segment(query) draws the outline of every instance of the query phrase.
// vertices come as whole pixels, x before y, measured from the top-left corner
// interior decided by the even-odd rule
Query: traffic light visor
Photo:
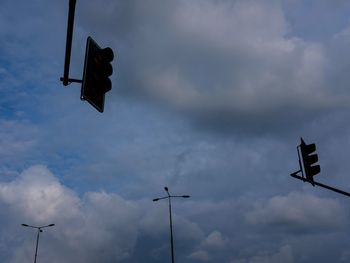
[[[104,61],[110,62],[113,61],[114,57],[114,53],[112,49],[108,47],[106,48],[105,48],[99,51],[100,55]]]
[[[302,146],[304,151],[308,153],[312,153],[312,152],[316,151],[316,146],[314,143],[312,144],[307,145],[305,144]]]
[[[310,155],[304,157],[304,158],[307,163],[312,164],[317,162],[318,160],[318,155],[316,154],[312,154]]]
[[[309,167],[309,172],[311,176],[313,176],[319,173],[320,173],[321,169],[320,170],[320,165],[317,165]]]

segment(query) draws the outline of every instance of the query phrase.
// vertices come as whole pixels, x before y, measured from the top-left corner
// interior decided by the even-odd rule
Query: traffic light
[[[304,171],[304,175],[305,175],[307,181],[309,181],[314,187],[314,183],[313,176],[317,175],[320,171],[320,165],[314,165],[318,160],[318,156],[315,152],[316,150],[316,146],[313,142],[313,144],[306,144],[302,138],[301,139],[300,150],[301,154]]]
[[[87,40],[85,58],[83,77],[81,92],[81,99],[86,100],[94,107],[100,112],[104,112],[104,107],[105,93],[111,90],[112,86],[111,80],[109,78],[110,75],[112,75],[113,71],[112,65],[110,63],[114,59],[114,54],[112,49],[108,47],[103,49],[90,37],[88,37]]]

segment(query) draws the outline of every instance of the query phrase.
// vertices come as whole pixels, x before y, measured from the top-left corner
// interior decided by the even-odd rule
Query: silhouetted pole
[[[66,86],[71,82],[83,83],[82,82],[82,80],[76,79],[70,79],[69,76],[70,61],[71,55],[72,42],[73,36],[74,20],[75,12],[76,0],[69,0],[69,4],[68,19],[67,27],[66,48],[65,55],[64,72],[63,77],[59,78],[63,83],[64,86]]]
[[[191,197],[189,195],[175,196],[170,195],[169,190],[168,192],[168,187],[164,187],[165,191],[167,192],[167,196],[166,197],[156,198],[152,200],[154,201],[158,201],[162,199],[168,199],[169,212],[170,230],[170,235],[171,251],[171,255],[172,263],[175,263],[174,254],[174,248],[173,235],[172,218],[171,202],[171,198],[177,197],[176,198],[180,197],[183,198],[187,198]]]
[[[38,227],[25,224],[22,224],[22,226],[27,227],[29,227],[37,229],[37,233],[36,244],[35,252],[34,263],[36,263],[38,248],[39,240],[40,232],[43,232],[42,228],[51,227],[55,225],[56,224],[45,225],[47,226],[42,226]]]
[[[174,263],[174,251],[173,238],[172,221],[171,203],[171,200],[170,195],[168,199],[169,203],[169,212],[170,228],[170,237],[171,247],[171,251],[172,263]]]
[[[314,185],[322,187],[327,189],[338,193],[346,196],[350,197],[350,193],[344,191],[327,185],[314,181],[313,182]],[[289,174],[293,177],[297,179],[301,180],[305,182],[307,182],[309,181],[305,178],[301,176],[299,176],[296,174],[300,172],[299,171],[291,174]]]
[[[39,228],[37,232],[36,247],[35,254],[34,263],[36,263],[37,256],[38,246],[40,233],[40,229]]]

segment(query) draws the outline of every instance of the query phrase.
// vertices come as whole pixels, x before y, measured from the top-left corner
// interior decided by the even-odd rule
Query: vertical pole
[[[69,7],[68,20],[67,31],[66,46],[65,61],[64,68],[63,85],[67,87],[69,80],[69,70],[71,53],[72,41],[73,32],[74,20],[75,10],[76,0],[69,0]]]
[[[172,223],[172,219],[171,204],[171,198],[170,196],[168,197],[169,201],[169,210],[170,226],[170,231],[171,247],[171,251],[172,263],[174,263],[174,251],[173,236]]]
[[[36,263],[37,255],[38,248],[39,238],[40,231],[41,231],[39,227],[38,230],[36,242],[36,247],[35,254],[34,263]]]

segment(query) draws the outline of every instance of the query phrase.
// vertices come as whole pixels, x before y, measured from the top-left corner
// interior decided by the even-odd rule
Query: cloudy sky
[[[68,1],[20,0],[0,0],[0,256],[3,263],[23,263],[33,261],[36,233],[34,229],[21,227],[21,223],[36,225],[57,224],[40,234],[38,262],[115,263],[133,263],[170,262],[168,205],[166,201],[152,202],[152,198],[165,196],[164,185],[177,195],[188,194],[192,198],[173,200],[175,260],[184,263],[255,263],[350,262],[350,200],[346,197],[289,177],[298,167],[296,147],[302,136],[307,143],[316,143],[322,172],[317,177],[317,181],[349,191],[350,123],[350,2],[345,0],[91,0],[77,0],[70,78],[82,78],[86,39],[90,35],[103,47],[110,46],[115,52],[113,87],[106,97],[105,111],[102,115],[86,102],[80,100],[80,85],[75,82],[65,88],[59,80],[63,74],[68,8]]]

